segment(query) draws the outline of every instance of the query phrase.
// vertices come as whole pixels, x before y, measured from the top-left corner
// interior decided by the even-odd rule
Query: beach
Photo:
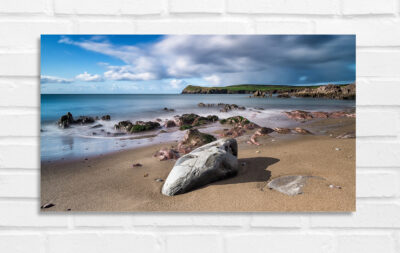
[[[237,138],[238,144],[239,173],[234,177],[212,183],[187,193],[174,196],[165,196],[161,194],[162,183],[160,179],[165,180],[177,160],[161,161],[152,155],[162,148],[177,145],[176,141],[157,143],[84,157],[77,156],[68,159],[42,160],[41,167],[41,205],[48,203],[55,204],[50,208],[42,209],[42,211],[101,212],[108,211],[123,212],[142,211],[173,212],[259,212],[264,211],[279,212],[283,211],[294,212],[316,212],[331,211],[350,212],[355,211],[355,138],[335,138],[341,134],[355,130],[355,118],[341,118],[337,119],[320,119],[297,124],[315,134],[304,135],[292,133],[287,135],[274,133],[258,137],[259,146],[247,143],[249,136],[255,131],[249,131],[244,135]],[[311,176],[303,190],[303,194],[289,196],[268,188],[267,183],[272,179],[286,175],[300,175]],[[267,120],[262,126],[269,125]],[[142,166],[134,167],[139,162]],[[213,130],[216,135],[218,130]]]

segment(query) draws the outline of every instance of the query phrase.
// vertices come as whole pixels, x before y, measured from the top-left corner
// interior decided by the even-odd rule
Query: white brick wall
[[[238,252],[400,252],[400,64],[400,0],[288,0],[284,1],[268,0],[201,0],[197,1],[179,0],[0,0],[0,252]],[[185,213],[77,214],[39,214],[40,181],[39,174],[39,37],[41,33],[213,33],[357,33],[357,111],[357,212],[342,214],[307,214],[297,213],[285,214],[241,213],[235,214]]]

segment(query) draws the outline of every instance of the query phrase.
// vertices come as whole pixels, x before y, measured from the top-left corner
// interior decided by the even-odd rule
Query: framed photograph
[[[41,167],[41,212],[66,212],[154,212],[355,212],[356,147],[355,142],[356,100],[356,35],[41,35],[41,127],[40,131]]]

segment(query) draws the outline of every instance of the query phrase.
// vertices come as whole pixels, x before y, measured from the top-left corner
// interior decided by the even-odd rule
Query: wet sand
[[[69,161],[42,163],[41,174],[41,205],[51,202],[56,205],[41,211],[71,211],[79,212],[94,211],[98,212],[111,211],[117,212],[134,211],[167,211],[184,212],[188,211],[231,212],[288,211],[292,212],[327,211],[339,211],[350,212],[355,210],[355,139],[335,139],[336,135],[355,130],[355,118],[321,120],[309,123],[303,123],[301,126],[321,135],[282,135],[274,134],[257,138],[261,146],[247,144],[248,136],[238,137],[240,170],[238,175],[232,178],[213,183],[188,193],[171,197],[161,195],[162,183],[154,180],[160,178],[165,180],[174,165],[175,160],[160,161],[152,155],[159,149],[176,143],[156,145],[84,159]],[[303,189],[304,193],[296,196],[288,196],[268,188],[267,183],[272,179],[284,175],[301,175],[318,176],[326,180],[311,178]],[[132,167],[136,163],[141,163],[143,167]],[[342,188],[330,188],[331,183]]]

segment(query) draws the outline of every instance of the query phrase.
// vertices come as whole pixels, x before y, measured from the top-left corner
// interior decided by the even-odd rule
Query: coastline
[[[355,139],[338,139],[334,137],[348,130],[355,130],[355,118],[344,118],[340,119],[324,119],[300,124],[315,133],[315,135],[276,135],[259,137],[258,141],[263,145],[259,146],[247,144],[249,134],[237,138],[239,146],[239,161],[241,166],[239,174],[235,177],[213,183],[188,193],[171,197],[164,196],[160,193],[163,182],[158,182],[154,179],[166,179],[176,160],[159,161],[152,155],[160,149],[177,143],[172,142],[125,150],[91,157],[86,160],[80,158],[76,159],[42,163],[41,174],[41,205],[51,202],[56,206],[41,211],[71,211],[75,212],[92,211],[117,211],[121,212],[144,211],[164,211],[185,212],[189,211],[226,212],[290,211],[295,212],[343,211],[348,212],[355,211]],[[269,189],[265,184],[271,179],[281,176],[296,174],[318,176],[326,180],[310,180],[304,188],[304,194],[291,197]],[[339,185],[341,189],[331,189],[330,184]],[[136,163],[142,163],[143,167],[131,167]]]

